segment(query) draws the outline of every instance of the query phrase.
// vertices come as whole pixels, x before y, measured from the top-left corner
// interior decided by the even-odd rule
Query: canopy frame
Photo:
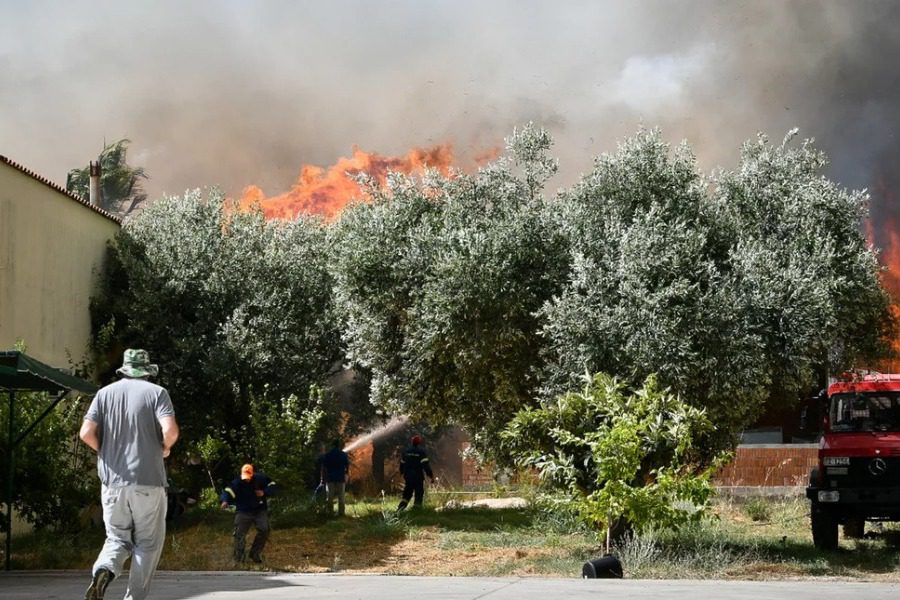
[[[99,389],[94,384],[61,370],[45,364],[19,351],[0,351],[0,390],[7,391],[9,402],[7,441],[6,508],[5,521],[6,529],[5,552],[5,571],[11,570],[11,550],[12,505],[14,493],[15,450],[40,423],[50,414],[69,392],[75,391],[92,396]],[[41,392],[56,393],[55,397],[48,407],[20,433],[16,436],[15,410],[16,392]]]

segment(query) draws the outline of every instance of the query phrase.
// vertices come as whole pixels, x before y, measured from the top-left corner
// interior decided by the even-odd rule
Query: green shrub
[[[715,429],[702,410],[695,408],[658,386],[655,377],[648,377],[641,389],[630,391],[616,378],[602,373],[586,379],[585,389],[579,393],[569,393],[539,408],[520,411],[502,434],[503,442],[520,467],[536,470],[544,481],[567,492],[583,521],[608,532],[625,524],[638,530],[649,528],[670,529],[699,518],[708,506],[713,490],[708,479],[727,455],[722,452],[709,463],[703,456],[710,435]]]
[[[220,506],[219,493],[214,488],[209,487],[201,489],[198,500],[198,506],[203,509],[216,509]]]
[[[755,522],[770,522],[772,515],[772,507],[770,503],[764,499],[758,498],[753,498],[744,503],[743,508],[744,513]]]

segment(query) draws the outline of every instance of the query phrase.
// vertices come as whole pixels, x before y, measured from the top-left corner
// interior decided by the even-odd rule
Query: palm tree
[[[142,190],[141,179],[149,179],[142,167],[131,167],[126,160],[127,145],[131,143],[127,138],[105,145],[99,157],[101,169],[100,186],[101,190],[100,207],[108,211],[125,217],[147,198],[147,194]],[[88,198],[89,194],[90,176],[89,167],[69,170],[66,186],[67,190],[83,198]]]

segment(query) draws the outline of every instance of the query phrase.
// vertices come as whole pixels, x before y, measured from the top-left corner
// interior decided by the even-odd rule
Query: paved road
[[[773,582],[668,580],[599,580],[524,578],[408,577],[326,574],[268,574],[237,572],[162,572],[157,574],[151,597],[160,600],[214,599],[219,600],[350,600],[396,600],[401,597],[422,600],[539,600],[573,599],[658,600],[675,598],[721,600],[895,600],[900,592],[900,584],[842,582],[833,580]],[[87,572],[0,572],[0,597],[4,600],[81,599],[88,582]],[[108,600],[117,600],[124,595],[125,581],[121,579],[112,582],[106,596]]]

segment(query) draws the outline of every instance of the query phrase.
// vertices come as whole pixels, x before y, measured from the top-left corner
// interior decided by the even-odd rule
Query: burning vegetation
[[[268,219],[292,219],[302,213],[322,215],[326,220],[333,220],[350,200],[363,196],[363,191],[353,178],[362,172],[372,177],[380,184],[384,184],[389,172],[398,172],[406,174],[421,173],[428,169],[435,169],[444,175],[449,175],[454,162],[454,153],[451,144],[443,144],[428,148],[414,148],[401,157],[389,157],[355,148],[351,157],[340,158],[337,163],[327,169],[312,165],[302,165],[298,179],[288,192],[267,198],[262,189],[255,185],[246,187],[239,204],[243,208],[259,205]]]
[[[894,213],[896,200],[889,184],[882,177],[876,186],[873,196],[874,209],[866,225],[866,234],[871,244],[879,250],[879,259],[883,268],[881,275],[882,284],[892,299],[890,310],[896,324],[900,322],[900,220]],[[894,373],[900,372],[900,333],[895,329],[893,338],[890,343],[894,356],[884,360],[877,366],[879,370]]]

